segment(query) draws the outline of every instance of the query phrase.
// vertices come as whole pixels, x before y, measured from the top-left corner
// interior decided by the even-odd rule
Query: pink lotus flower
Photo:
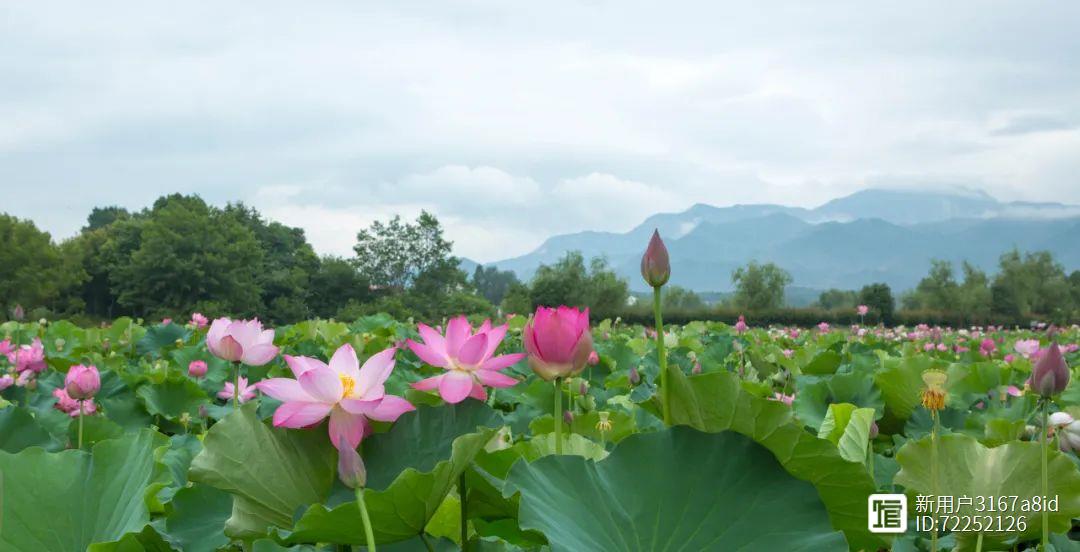
[[[948,350],[948,346],[944,343],[938,343],[936,347],[938,351],[943,352],[947,351]]]
[[[68,396],[77,400],[83,400],[92,398],[100,388],[100,374],[95,366],[74,365],[69,370],[65,378],[65,390]]]
[[[172,319],[170,318],[163,318],[161,321],[161,325],[168,325],[172,323]]]
[[[0,342],[0,355],[7,357],[14,349],[11,343],[11,339],[5,339]]]
[[[790,395],[786,395],[779,392],[775,392],[771,400],[775,400],[784,404],[788,406],[792,406],[795,396],[794,394]]]
[[[591,366],[594,366],[598,364],[600,359],[598,354],[594,349],[590,354],[586,363]]]
[[[73,398],[62,388],[53,389],[52,395],[57,399],[54,408],[63,412],[71,417],[76,417],[80,415],[92,415],[96,413],[96,405],[92,399],[82,400],[77,400]]]
[[[493,356],[495,351],[506,335],[507,324],[492,328],[489,320],[484,322],[474,333],[465,316],[459,316],[449,320],[445,337],[426,325],[420,323],[417,327],[423,342],[408,340],[407,345],[422,361],[433,366],[443,368],[447,372],[411,384],[414,388],[424,391],[437,390],[446,403],[456,404],[470,396],[483,401],[488,397],[484,387],[503,388],[517,384],[518,380],[498,372],[524,359],[525,353]]]
[[[1032,369],[1031,380],[1032,389],[1044,397],[1049,397],[1062,393],[1067,386],[1070,378],[1070,372],[1058,345],[1056,342],[1052,342],[1049,348],[1045,350]]]
[[[856,309],[859,316],[864,316],[869,313],[869,309],[867,305],[858,305]]]
[[[1021,396],[1024,393],[1021,389],[1014,385],[1010,385],[1006,387],[1005,393],[1010,396],[1017,397]]]
[[[6,374],[0,377],[0,391],[2,391],[10,386],[14,385],[15,381],[14,376],[13,378],[10,374]]]
[[[582,311],[572,307],[564,306],[553,308],[540,306],[524,327],[523,340],[530,365],[534,372],[543,379],[550,381],[558,377],[566,377],[576,375],[582,371],[590,354],[593,350],[593,343],[588,321],[589,309]]]
[[[262,325],[257,319],[247,321],[243,320],[233,321],[228,318],[218,318],[211,324],[206,340],[207,346],[213,355],[230,362],[241,362],[250,366],[260,366],[269,362],[278,355],[279,349],[273,345],[274,333],[273,329],[263,330]]]
[[[1030,339],[1026,340],[1017,340],[1014,344],[1014,350],[1025,358],[1029,358],[1038,352],[1040,348],[1039,340],[1034,339]]]
[[[734,330],[739,334],[745,333],[749,329],[747,323],[746,325],[745,319],[743,315],[739,315],[738,319],[734,326]]]
[[[361,367],[352,346],[346,343],[338,349],[327,364],[313,358],[284,356],[296,378],[273,378],[258,383],[257,387],[266,394],[283,402],[274,414],[273,421],[276,427],[303,428],[312,426],[329,416],[329,437],[335,447],[347,446],[355,449],[370,430],[369,420],[393,422],[402,414],[414,409],[413,405],[401,398],[385,394],[384,383],[395,366],[394,356],[396,349],[390,348],[373,355]]]
[[[188,370],[189,377],[200,378],[205,377],[208,371],[208,366],[206,362],[202,360],[194,360],[189,363]]]
[[[1012,353],[1005,355],[1003,359],[1006,363],[1012,363],[1015,359],[1015,357]]]
[[[207,318],[202,313],[198,312],[194,312],[191,316],[190,324],[197,328],[205,328],[209,322]]]
[[[822,321],[817,326],[818,330],[822,333],[828,333],[830,329],[830,325],[826,322]]]
[[[36,373],[40,373],[45,370],[46,366],[44,348],[39,338],[35,338],[31,345],[24,345],[16,347],[7,354],[8,362],[15,367],[16,372],[30,371]]]
[[[784,357],[788,358],[789,359],[793,357],[794,351],[791,349],[785,349],[781,351]]]
[[[257,384],[253,386],[248,386],[248,379],[242,376],[238,378],[239,388],[239,392],[238,403],[244,403],[255,397],[258,388]],[[217,396],[222,399],[227,400],[233,399],[236,392],[236,387],[233,382],[225,382],[222,390],[218,392]]]
[[[984,356],[990,356],[997,350],[996,344],[992,338],[986,338],[981,341],[980,346],[980,353]]]

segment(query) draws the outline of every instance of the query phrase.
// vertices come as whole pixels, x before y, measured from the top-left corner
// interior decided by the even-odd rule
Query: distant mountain
[[[1050,250],[1069,270],[1080,268],[1080,207],[1055,203],[1002,203],[981,192],[928,192],[870,189],[827,202],[813,210],[768,204],[721,207],[698,204],[682,212],[653,215],[627,233],[589,232],[553,236],[529,254],[491,264],[514,272],[522,279],[529,279],[539,265],[554,263],[569,251],[578,250],[586,257],[603,256],[637,290],[646,290],[638,272],[639,258],[654,227],[660,231],[672,255],[672,283],[699,291],[731,291],[730,273],[750,260],[773,261],[792,273],[795,286],[812,289],[853,288],[882,280],[898,291],[913,287],[927,272],[932,258],[971,262],[988,271],[994,271],[999,255],[1015,246],[1023,251]]]

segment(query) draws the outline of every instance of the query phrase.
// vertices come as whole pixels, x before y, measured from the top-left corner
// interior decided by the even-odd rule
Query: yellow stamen
[[[344,390],[343,395],[345,397],[350,397],[353,393],[356,387],[356,382],[352,377],[345,375],[340,375],[340,380],[342,384]]]

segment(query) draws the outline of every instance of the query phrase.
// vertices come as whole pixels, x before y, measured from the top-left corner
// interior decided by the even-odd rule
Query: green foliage
[[[665,310],[673,309],[680,310],[686,310],[701,309],[705,307],[705,303],[700,296],[691,290],[678,286],[668,285],[663,287],[662,300],[662,305]]]
[[[495,266],[487,268],[478,264],[472,276],[471,283],[478,293],[494,305],[500,304],[514,285],[520,283],[513,271],[501,271]]]
[[[891,289],[886,283],[874,283],[863,287],[859,292],[858,303],[865,305],[869,308],[871,316],[887,324],[892,324],[894,320],[895,303]]]
[[[80,284],[86,277],[86,273],[81,270],[74,258],[66,254],[52,242],[49,234],[38,230],[33,222],[21,220],[7,214],[0,214],[0,306],[6,315],[16,305],[23,305],[29,313],[32,307],[45,307],[58,312],[63,312],[74,306],[65,301],[69,289]]]
[[[554,265],[540,265],[531,283],[530,298],[532,308],[542,305],[547,306],[567,305],[579,307],[589,307],[597,319],[609,316],[625,306],[629,296],[628,285],[625,280],[620,279],[602,258],[593,258],[587,268],[583,256],[578,252],[569,252]]]
[[[852,309],[856,307],[860,299],[859,294],[852,290],[843,290],[834,288],[825,291],[820,294],[816,305],[828,310],[839,309]]]
[[[782,307],[784,303],[784,288],[793,281],[790,274],[772,262],[762,264],[752,261],[745,266],[734,270],[730,279],[735,286],[735,294],[733,298],[733,304],[738,307],[752,311],[775,309]]]
[[[340,257],[328,256],[321,258],[318,268],[310,277],[310,291],[307,304],[314,315],[323,318],[335,317],[341,309],[350,304],[358,305],[369,301],[374,297],[369,288],[370,283],[360,275],[353,263]]]

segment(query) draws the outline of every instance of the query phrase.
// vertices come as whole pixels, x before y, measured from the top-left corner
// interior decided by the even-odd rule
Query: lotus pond
[[[1013,526],[916,528],[917,507],[931,497],[1057,497],[1046,516],[1049,548],[1080,551],[1073,519],[1080,516],[1080,385],[1075,373],[1048,394],[1030,377],[1040,361],[1057,354],[1075,368],[1080,329],[919,328],[758,328],[705,322],[667,328],[659,341],[650,329],[605,320],[588,326],[587,313],[553,311],[491,323],[453,319],[433,328],[378,315],[347,323],[318,320],[268,330],[230,320],[150,323],[123,318],[99,328],[81,328],[62,320],[0,325],[0,551],[335,550],[489,550],[1033,550],[1042,540],[1044,512],[1011,506],[999,513],[1014,516]],[[871,532],[867,498],[875,492],[907,495],[908,531],[897,534]],[[974,503],[953,507],[958,517],[981,512]],[[662,372],[658,344],[668,359]]]

